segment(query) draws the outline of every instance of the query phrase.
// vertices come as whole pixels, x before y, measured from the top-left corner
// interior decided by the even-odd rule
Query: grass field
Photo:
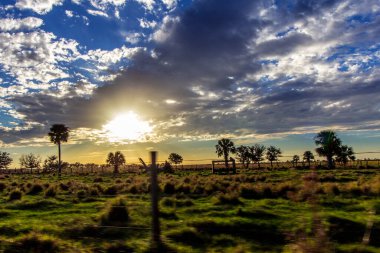
[[[236,175],[211,175],[206,172],[180,172],[173,174],[159,174],[161,192],[160,196],[161,226],[163,240],[170,252],[380,252],[380,169],[355,169],[319,170],[317,179],[307,170],[284,170],[247,171]],[[94,174],[96,175],[63,175],[60,181],[54,175],[0,175],[0,245],[0,252],[149,252],[151,232],[149,181],[148,175],[124,174],[118,176]],[[362,240],[366,235],[369,240]]]

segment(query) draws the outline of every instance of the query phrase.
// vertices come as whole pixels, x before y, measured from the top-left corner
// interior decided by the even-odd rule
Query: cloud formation
[[[210,0],[197,0],[180,15],[167,13],[160,24],[154,25],[143,19],[139,20],[141,27],[156,27],[151,36],[151,42],[155,44],[153,50],[123,48],[105,52],[101,50],[90,51],[84,56],[77,57],[90,62],[95,61],[98,70],[106,71],[117,78],[98,88],[91,88],[90,96],[66,95],[59,98],[42,92],[32,97],[13,95],[12,100],[20,114],[25,115],[26,122],[38,122],[47,125],[57,122],[64,122],[74,128],[100,129],[103,123],[116,113],[126,110],[134,110],[153,122],[156,134],[163,138],[214,138],[227,134],[240,137],[256,135],[305,133],[328,127],[353,130],[380,129],[380,106],[378,99],[380,92],[380,40],[375,35],[380,33],[380,11],[376,0],[355,1],[335,1],[295,0],[290,3],[243,0],[230,1]],[[19,62],[24,60],[26,64],[38,60],[39,55],[23,55],[11,54]],[[127,68],[112,69],[110,63],[120,62],[124,58],[128,59]],[[149,11],[153,8],[155,1],[141,1]],[[38,134],[29,129],[24,135]],[[163,1],[169,6],[175,1]],[[26,54],[28,50],[19,50]],[[121,57],[114,57],[113,53]]]

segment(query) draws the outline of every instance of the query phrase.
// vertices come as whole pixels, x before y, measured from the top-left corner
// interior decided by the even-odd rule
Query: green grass
[[[171,175],[159,174],[161,193],[160,205],[162,238],[170,252],[295,252],[305,246],[305,241],[311,245],[319,241],[325,234],[332,252],[380,252],[380,171],[372,169],[339,169],[332,171],[325,170],[319,171],[319,182],[315,184],[309,181],[308,170],[278,170],[253,170],[236,175],[211,175],[204,172],[179,172]],[[109,175],[63,175],[61,180],[49,175],[12,175],[0,178],[0,252],[43,252],[44,247],[56,252],[149,252],[151,232],[150,227],[150,212],[149,179],[148,175],[123,175],[116,177]],[[361,243],[369,221],[373,222],[370,241],[367,246]],[[15,191],[20,191],[22,195],[21,199],[10,200],[10,194]],[[21,251],[19,245],[30,245]],[[46,193],[53,190],[55,194]]]

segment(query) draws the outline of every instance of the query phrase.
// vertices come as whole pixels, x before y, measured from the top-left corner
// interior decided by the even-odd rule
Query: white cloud
[[[0,19],[0,31],[8,31],[25,30],[29,30],[40,27],[43,23],[43,20],[39,18],[33,17],[26,17],[28,18],[18,19],[14,19],[10,18]]]
[[[120,47],[122,48],[117,48],[113,50],[110,51],[97,49],[98,50],[90,50],[86,55],[82,55],[81,58],[88,61],[91,61],[97,64],[99,69],[103,69],[103,70],[107,69],[110,65],[114,64],[125,58],[129,59],[130,58],[140,50],[140,48],[128,48],[124,46]]]
[[[125,37],[126,42],[130,43],[131,44],[135,44],[139,42],[142,36],[142,34],[138,33],[127,33]]]
[[[105,11],[109,8],[111,7],[118,8],[124,6],[126,2],[126,0],[89,0],[90,4],[95,8],[100,10]]]
[[[14,77],[18,82],[20,84],[29,86],[33,84],[29,81],[33,80],[36,82],[46,83],[57,78],[64,78],[69,76],[64,70],[59,67],[59,62],[69,62],[74,60],[80,54],[77,50],[78,44],[75,40],[57,39],[54,34],[36,30],[28,33],[21,32],[13,33],[0,33],[0,63],[4,71]]]
[[[177,5],[177,0],[162,0],[162,1],[166,6],[168,9],[172,9],[176,7]]]
[[[140,27],[145,28],[155,28],[157,26],[157,22],[153,20],[151,21],[149,21],[146,19],[141,18],[143,19],[138,19],[139,21]]]
[[[20,9],[29,9],[39,14],[45,14],[51,11],[54,5],[61,5],[63,4],[63,0],[16,0],[16,2],[15,6]]]
[[[152,11],[154,7],[155,3],[155,0],[136,0],[136,1],[144,6],[144,8],[150,11]]]
[[[107,18],[109,17],[105,12],[97,10],[89,10],[91,9],[87,10],[87,11],[90,15],[97,16],[102,16]]]
[[[73,11],[67,10],[65,12],[66,16],[70,18],[74,16],[74,15]]]
[[[180,18],[178,17],[165,16],[159,29],[154,32],[152,37],[153,37],[154,40],[158,42],[163,42],[169,37],[172,32],[174,27],[180,20]]]

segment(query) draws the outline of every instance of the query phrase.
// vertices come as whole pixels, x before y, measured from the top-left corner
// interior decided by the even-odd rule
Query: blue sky
[[[67,161],[101,162],[109,150],[120,149],[129,152],[132,161],[153,148],[161,150],[163,155],[178,150],[190,159],[214,157],[214,142],[221,137],[231,137],[238,144],[252,144],[258,142],[280,146],[286,155],[300,154],[307,149],[314,149],[313,136],[320,130],[333,129],[342,137],[343,142],[353,146],[357,152],[380,151],[380,3],[376,0],[355,1],[351,0],[291,0],[285,1],[237,0],[6,0],[0,3],[0,137],[2,149],[12,153],[16,158],[22,153],[34,152],[45,156],[55,152],[45,135],[52,123],[63,123],[71,127],[71,137],[66,149]],[[136,139],[110,139],[105,126],[116,117],[124,112],[133,112],[153,129]]]

